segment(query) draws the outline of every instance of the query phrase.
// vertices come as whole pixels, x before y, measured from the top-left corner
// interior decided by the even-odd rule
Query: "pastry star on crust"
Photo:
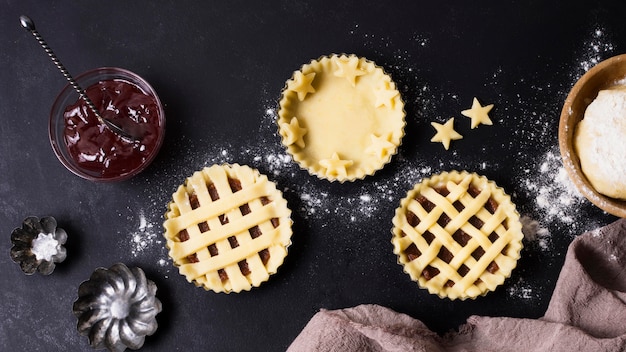
[[[333,74],[338,77],[344,77],[351,83],[352,87],[356,87],[356,77],[361,76],[367,74],[367,71],[358,68],[359,62],[359,57],[352,57],[348,59],[340,59],[336,61],[337,67]]]
[[[280,126],[281,126],[280,133],[284,138],[284,144],[288,146],[294,144],[294,143],[301,148],[305,148],[305,143],[302,137],[309,131],[305,128],[300,127],[298,119],[294,116],[289,123],[281,123]]]
[[[366,153],[370,155],[374,155],[380,158],[383,158],[389,155],[390,150],[396,146],[390,142],[388,137],[378,136],[371,134],[370,137],[372,142],[365,150]]]
[[[380,107],[384,105],[392,109],[394,105],[394,98],[400,93],[394,89],[390,89],[386,83],[385,86],[374,90],[375,98],[376,98],[374,107]]]
[[[488,115],[489,111],[493,108],[493,104],[482,106],[481,105],[478,100],[474,97],[471,109],[464,110],[460,113],[467,117],[471,118],[471,128],[473,129],[477,127],[481,123],[487,125],[492,125],[492,121],[490,119]]]
[[[314,78],[316,73],[312,72],[305,75],[300,71],[296,71],[293,80],[288,81],[288,89],[296,92],[300,101],[303,101],[308,93],[315,93],[315,90],[312,86],[312,82]]]
[[[431,125],[436,129],[437,133],[432,137],[431,142],[441,142],[446,150],[448,151],[451,140],[456,140],[464,138],[460,134],[455,131],[453,126],[454,122],[454,118],[450,118],[444,125],[435,122],[431,122]]]
[[[337,153],[335,152],[330,159],[323,159],[319,161],[319,164],[325,168],[326,168],[326,176],[332,177],[333,176],[338,176],[345,177],[347,176],[347,172],[346,168],[353,164],[353,160],[344,160],[340,159]]]

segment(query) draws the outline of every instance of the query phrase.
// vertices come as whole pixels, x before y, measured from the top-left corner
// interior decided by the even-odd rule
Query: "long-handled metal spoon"
[[[35,38],[39,43],[57,67],[68,81],[75,91],[79,94],[80,98],[84,100],[100,122],[105,125],[116,134],[122,137],[134,141],[138,139],[136,138],[125,131],[120,127],[109,120],[102,117],[92,101],[86,94],[84,89],[78,85],[78,84],[57,57],[36,29],[34,23],[28,16],[22,15],[20,18],[20,22],[23,27],[34,35]]]

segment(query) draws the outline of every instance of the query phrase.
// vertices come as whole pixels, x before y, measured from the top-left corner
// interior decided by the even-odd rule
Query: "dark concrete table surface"
[[[284,351],[317,310],[343,308],[365,303],[380,304],[420,319],[439,334],[459,327],[471,314],[536,318],[545,313],[569,243],[579,234],[616,220],[580,197],[564,175],[557,144],[558,119],[564,99],[574,82],[598,61],[626,51],[625,1],[573,2],[568,1],[466,2],[379,2],[233,1],[221,2],[27,1],[1,0],[0,9],[0,253],[0,351],[89,351],[88,338],[78,335],[72,309],[78,286],[97,268],[120,262],[141,267],[158,286],[157,296],[164,303],[157,332],[146,339],[143,351]],[[394,210],[410,188],[424,177],[454,168],[477,172],[497,182],[511,195],[522,216],[539,224],[536,236],[527,238],[518,266],[503,286],[481,298],[467,301],[442,300],[419,288],[402,270],[392,250],[390,229]],[[268,175],[284,193],[293,212],[294,234],[286,261],[269,281],[249,292],[227,295],[204,291],[187,282],[169,260],[162,236],[163,216],[172,193],[185,178],[205,166],[223,162],[247,164]],[[316,179],[290,161],[280,143],[274,121],[281,90],[293,71],[312,59],[332,53],[353,53],[381,64],[398,85],[406,105],[406,134],[399,152],[383,170],[358,182],[339,184]],[[49,144],[47,121],[52,103],[66,82],[31,36],[18,25],[21,14],[29,15],[68,69],[76,74],[101,66],[125,67],[152,83],[165,106],[168,125],[164,144],[155,161],[142,173],[128,181],[108,184],[88,182],[73,175],[58,162]],[[50,276],[25,276],[9,257],[10,233],[29,215],[55,217],[68,234],[68,257]],[[453,116],[463,137],[447,151],[429,139],[435,134],[430,121],[442,123]],[[490,114],[494,124],[473,129],[459,111],[470,108],[474,96],[484,104],[495,104]]]

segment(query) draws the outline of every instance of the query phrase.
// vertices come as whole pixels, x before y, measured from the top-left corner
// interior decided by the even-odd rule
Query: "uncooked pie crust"
[[[179,186],[168,206],[168,210],[164,224],[166,241],[170,256],[182,275],[198,286],[217,292],[238,292],[256,287],[269,278],[283,262],[291,242],[292,228],[291,212],[282,194],[266,176],[247,166],[225,164],[208,167],[194,173],[183,185]]]
[[[404,104],[394,82],[383,70],[371,61],[352,55],[332,55],[320,58],[302,66],[286,84],[282,94],[278,116],[279,133],[288,152],[299,165],[318,177],[332,181],[353,181],[372,174],[383,167],[397,151],[404,133],[405,119]]]
[[[413,188],[402,201],[393,219],[392,242],[400,264],[413,280],[433,294],[452,299],[474,298],[492,291],[509,277],[520,256],[523,235],[518,213],[509,196],[491,180],[473,173],[453,171],[439,174],[424,180]]]

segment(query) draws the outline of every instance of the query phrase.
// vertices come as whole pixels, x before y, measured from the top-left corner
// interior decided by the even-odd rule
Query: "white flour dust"
[[[596,26],[589,37],[584,44],[583,49],[583,53],[579,61],[579,68],[583,73],[586,72],[601,61],[607,58],[611,55],[615,48],[606,32],[606,30],[599,26]]]
[[[587,201],[577,190],[569,178],[562,164],[558,148],[554,148],[547,151],[541,158],[537,166],[538,170],[534,170],[528,169],[524,170],[525,174],[521,179],[522,185],[527,193],[532,196],[533,202],[542,217],[542,221],[550,224],[558,222],[569,227],[573,231],[578,231],[580,224],[580,208]]]
[[[160,243],[160,241],[156,241],[156,234],[152,232],[153,224],[147,224],[144,215],[140,213],[140,224],[136,232],[132,233],[131,234],[132,254],[135,258],[144,251],[151,246],[156,243]]]
[[[348,195],[331,194],[325,191],[320,191],[319,187],[312,182],[305,182],[292,191],[298,194],[302,202],[300,212],[307,218],[322,219],[330,215],[345,219],[351,223],[358,225],[369,219],[382,219],[382,210],[398,206],[400,201],[413,186],[424,178],[430,176],[433,169],[429,166],[423,161],[408,161],[397,156],[395,162],[401,165],[401,169],[397,175],[387,179],[379,179],[363,184],[359,192]],[[391,224],[391,218],[385,220]],[[385,216],[393,216],[393,214],[385,214]]]
[[[536,290],[533,286],[529,284],[522,279],[520,279],[516,282],[508,286],[507,291],[510,297],[517,298],[528,300],[536,299],[540,298],[540,291]]]
[[[300,208],[296,209],[306,218],[320,219],[331,215],[346,219],[351,223],[359,224],[364,220],[370,219],[378,216],[384,205],[399,202],[400,197],[422,178],[430,174],[432,168],[424,161],[407,161],[396,155],[392,161],[403,165],[399,175],[389,179],[364,183],[361,190],[355,194],[347,195],[332,194],[319,188],[315,176],[306,177],[304,181],[285,190],[286,193],[290,192],[296,194],[300,201]],[[245,150],[245,154],[253,155],[253,167],[259,167],[261,172],[266,172],[270,180],[286,178],[293,179],[298,172],[304,173],[280,143],[278,139],[271,141],[269,137],[262,140],[264,147],[251,147]],[[264,110],[264,119],[261,128],[262,135],[274,136],[276,132],[275,122],[277,115],[274,107],[266,106]]]
[[[391,47],[401,47],[392,41],[391,37],[384,35],[377,35],[366,31],[368,30],[362,29],[359,25],[355,25],[353,29],[348,32],[352,35],[359,36],[364,46],[373,50],[378,56],[388,56],[386,51],[382,50]],[[393,68],[406,68],[410,73],[413,69],[413,65],[407,65],[410,60],[410,56],[408,51],[399,49],[394,52],[393,58],[396,62]],[[425,48],[430,44],[430,39],[422,34],[415,33],[409,40],[413,45],[416,44],[421,49]]]
[[[157,258],[156,263],[158,266],[163,267],[167,265],[168,261],[163,256],[164,240],[162,237],[162,225],[155,226],[147,216],[143,210],[142,210],[137,213],[137,218],[133,217],[129,217],[130,222],[135,223],[137,227],[122,235],[122,246],[130,248],[130,253],[133,258],[148,256],[154,257],[154,253],[159,253],[160,258]]]
[[[547,227],[558,230],[560,235],[576,236],[588,229],[594,229],[593,236],[600,236],[600,225],[583,216],[581,207],[588,202],[577,190],[563,167],[558,146],[552,146],[530,166],[522,171],[520,177],[522,189],[531,202],[529,211],[533,214],[523,216],[522,220],[525,242],[546,254],[551,254],[553,235]],[[531,86],[538,96],[546,96],[541,92],[554,91],[564,98],[569,90],[582,75],[601,61],[613,55],[615,48],[611,42],[606,30],[596,25],[577,53],[568,75],[570,81],[560,85],[551,83],[538,84],[534,83]],[[543,122],[555,117],[545,113],[554,109],[544,103],[518,95],[518,106],[533,106],[532,110],[528,108],[521,111],[536,122],[530,128],[516,132],[520,140],[527,140],[533,143],[541,143],[545,145],[554,145],[555,133],[552,126]],[[507,290],[511,297],[527,300],[541,299],[532,284],[519,277],[518,281],[509,286]],[[502,74],[502,70],[494,74],[494,78]]]
[[[171,266],[162,237],[163,214],[172,193],[178,185],[194,172],[205,166],[234,162],[248,165],[267,175],[269,179],[276,182],[285,193],[298,199],[298,207],[292,210],[305,218],[321,220],[331,217],[345,219],[347,226],[367,226],[364,221],[387,221],[390,225],[393,214],[381,213],[385,209],[393,209],[413,186],[424,178],[442,170],[461,169],[498,170],[498,161],[485,160],[477,165],[467,165],[453,149],[442,159],[408,159],[399,154],[391,158],[395,170],[392,176],[368,178],[357,192],[346,195],[332,193],[313,176],[301,177],[305,174],[281,145],[276,126],[278,93],[266,93],[259,114],[261,118],[258,139],[243,147],[225,143],[203,143],[202,153],[182,155],[176,164],[184,167],[158,171],[160,178],[169,181],[151,185],[152,189],[144,194],[152,204],[128,220],[134,226],[123,239],[133,258],[151,255],[160,267]],[[535,245],[542,253],[552,250],[552,235],[548,228],[566,228],[569,233],[578,235],[581,225],[579,209],[585,200],[572,185],[563,168],[557,148],[551,148],[523,170],[517,170],[520,187],[530,201],[531,213],[523,218],[525,241]],[[555,146],[554,124],[545,123],[556,117],[554,104],[545,100],[548,91],[563,97],[571,86],[522,78],[515,80],[514,87],[532,88],[535,96],[529,97],[522,94],[501,95],[502,85],[513,77],[500,66],[487,75],[484,86],[494,92],[492,98],[486,97],[484,103],[494,103],[500,112],[493,117],[496,124],[503,125],[510,119],[533,121],[523,127],[513,124],[515,138],[502,144],[509,149],[538,145]],[[462,98],[455,92],[440,92],[418,78],[419,50],[429,50],[430,39],[416,34],[412,39],[417,45],[418,51],[395,50],[390,57],[385,48],[399,43],[391,43],[389,37],[373,35],[356,25],[349,33],[364,37],[366,46],[372,48],[375,56],[388,58],[385,63],[404,85],[398,88],[416,105],[413,118],[429,120],[440,114],[439,104],[445,101],[457,101]],[[596,28],[585,43],[571,79],[573,84],[578,76],[609,55],[614,48],[603,29]],[[509,288],[509,295],[526,299],[536,298],[537,293],[521,279]],[[193,150],[188,144],[184,149]]]

